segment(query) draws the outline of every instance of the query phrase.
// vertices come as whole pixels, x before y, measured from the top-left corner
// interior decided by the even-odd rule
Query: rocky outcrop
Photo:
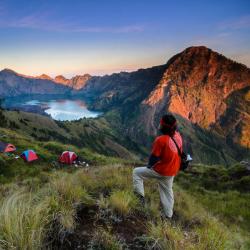
[[[207,128],[220,121],[221,116],[226,112],[228,106],[226,101],[230,94],[246,87],[250,85],[250,70],[245,66],[232,61],[221,55],[205,47],[192,47],[185,50],[176,57],[167,68],[161,80],[157,86],[141,104],[141,110],[146,111],[151,121],[147,128],[147,132],[155,131],[157,120],[161,114],[167,111],[178,114],[192,123],[197,124],[203,128]]]
[[[61,84],[65,85],[69,85],[70,81],[71,80],[67,79],[62,75],[59,75],[55,77],[54,81]]]
[[[83,88],[87,82],[91,77],[91,75],[87,74],[83,74],[85,75],[77,75],[73,77],[70,79],[65,78],[63,75],[59,75],[54,78],[56,79],[53,79],[54,82],[67,86],[74,89],[75,90],[79,90]]]
[[[53,81],[53,80],[54,79],[49,76],[45,74],[43,74],[35,78],[41,79]]]
[[[79,90],[85,87],[85,86],[87,82],[87,81],[91,79],[91,75],[87,74],[83,74],[85,75],[78,75],[74,77],[73,76],[70,80],[70,85],[68,85],[74,89]]]

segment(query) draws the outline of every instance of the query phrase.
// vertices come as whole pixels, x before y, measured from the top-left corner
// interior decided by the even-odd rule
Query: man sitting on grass
[[[159,187],[160,198],[163,209],[164,214],[166,218],[170,219],[173,214],[174,197],[172,188],[174,177],[178,173],[180,166],[181,160],[175,142],[176,142],[181,151],[182,149],[182,139],[180,134],[176,131],[177,127],[177,122],[174,116],[170,114],[162,116],[159,128],[163,135],[156,137],[156,138],[153,144],[152,151],[151,155],[149,159],[148,166],[135,168],[133,171],[133,184],[135,193],[138,195],[141,202],[144,203],[144,191],[143,180],[152,178],[157,180]]]

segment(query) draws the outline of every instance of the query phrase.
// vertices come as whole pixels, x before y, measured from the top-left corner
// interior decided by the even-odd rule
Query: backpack
[[[179,147],[174,138],[170,136],[170,137],[173,141],[175,144],[178,151],[178,155],[179,155],[181,159],[180,170],[183,171],[188,168],[189,162],[191,161],[187,160],[187,154],[185,152],[181,152],[181,151]]]

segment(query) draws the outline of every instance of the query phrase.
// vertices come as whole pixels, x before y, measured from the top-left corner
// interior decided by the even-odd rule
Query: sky
[[[79,74],[103,75],[123,71],[129,71],[164,64],[172,56],[190,46],[204,45],[232,59],[242,63],[250,67],[250,0],[212,0],[208,1],[202,0],[170,0],[60,0],[0,0],[0,69],[9,68],[23,74],[35,76],[43,74],[47,74],[53,77],[60,74],[69,77]]]

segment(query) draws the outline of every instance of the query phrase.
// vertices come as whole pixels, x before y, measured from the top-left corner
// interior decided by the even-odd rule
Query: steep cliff
[[[170,59],[171,62],[167,68],[161,80],[157,86],[141,104],[141,109],[147,112],[147,117],[155,121],[147,125],[147,132],[155,131],[157,120],[162,113],[166,111],[172,112],[178,114],[192,123],[197,124],[203,128],[208,128],[219,121],[228,108],[227,101],[231,93],[242,89],[250,85],[250,70],[245,66],[232,61],[221,55],[205,47],[192,47],[185,50],[173,59]]]

